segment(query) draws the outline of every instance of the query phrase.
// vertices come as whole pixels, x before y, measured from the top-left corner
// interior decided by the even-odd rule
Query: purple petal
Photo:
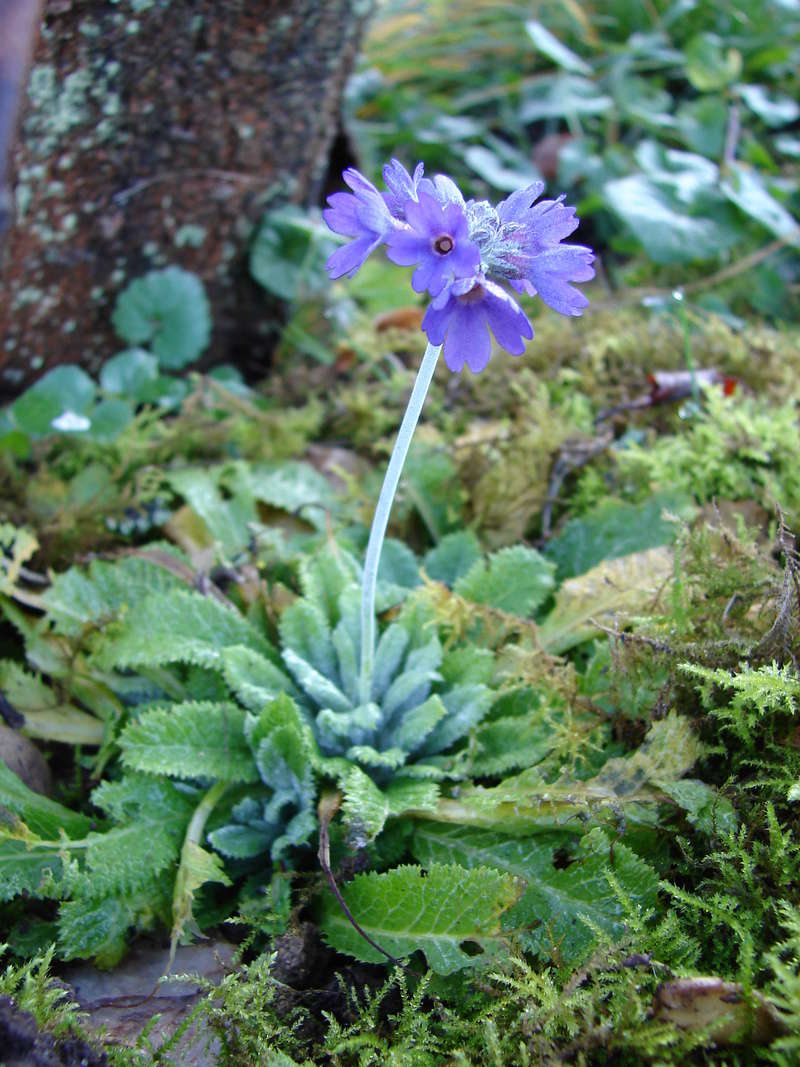
[[[327,261],[326,268],[331,279],[335,279],[344,275],[353,276],[380,241],[368,236],[363,236],[336,250]]]
[[[422,329],[426,334],[430,343],[436,345],[441,345],[445,338],[455,302],[454,298],[449,297],[437,306],[437,301],[429,305],[422,320]],[[440,295],[439,301],[443,300]]]
[[[444,344],[444,354],[446,365],[457,373],[463,366],[465,359],[471,371],[478,373],[486,366],[491,355],[491,340],[487,327],[485,314],[481,302],[473,305],[461,305],[453,315]]]
[[[349,236],[355,236],[361,233],[361,228],[356,214],[358,202],[352,194],[344,193],[334,193],[328,199],[329,207],[323,210],[322,214],[325,222],[333,232]]]
[[[399,229],[392,232],[387,239],[387,257],[397,265],[407,266],[417,263],[422,258],[430,253],[430,243],[413,231]]]
[[[523,223],[525,214],[542,193],[546,184],[542,181],[537,181],[524,189],[514,192],[497,206],[497,214],[503,222],[517,221]]]
[[[363,175],[355,168],[350,167],[345,170],[342,176],[347,185],[360,197],[373,195],[379,197],[380,195],[376,187]]]
[[[521,355],[525,349],[525,339],[533,338],[533,328],[524,312],[510,296],[492,283],[487,283],[487,295],[483,303],[490,327],[499,345],[514,355]]]

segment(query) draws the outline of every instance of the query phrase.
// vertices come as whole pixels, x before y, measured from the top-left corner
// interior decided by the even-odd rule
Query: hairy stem
[[[359,696],[362,705],[370,700],[375,646],[375,600],[377,576],[381,552],[392,506],[409,448],[437,363],[441,347],[428,344],[407,406],[389,462],[371,527],[364,564],[361,609],[361,654]]]

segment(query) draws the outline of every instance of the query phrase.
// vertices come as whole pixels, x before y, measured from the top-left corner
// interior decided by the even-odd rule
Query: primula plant
[[[411,174],[395,159],[382,170],[387,190],[383,193],[353,167],[343,173],[351,193],[333,193],[323,217],[332,230],[352,239],[328,259],[330,277],[353,276],[376,248],[385,243],[390,260],[401,265],[417,265],[411,280],[414,290],[432,296],[421,325],[429,341],[392,453],[368,540],[362,585],[359,699],[365,704],[370,698],[375,652],[375,588],[381,548],[402,469],[442,349],[448,369],[459,373],[465,364],[476,374],[485,368],[491,355],[490,329],[501,346],[514,355],[521,355],[534,331],[529,319],[503,284],[530,295],[539,294],[546,303],[565,315],[580,315],[588,299],[568,283],[592,279],[594,255],[588,247],[561,244],[579,225],[573,208],[563,205],[562,198],[537,202],[545,186],[541,181],[515,193],[494,208],[488,201],[466,201],[453,181],[444,174],[425,179],[421,162]]]

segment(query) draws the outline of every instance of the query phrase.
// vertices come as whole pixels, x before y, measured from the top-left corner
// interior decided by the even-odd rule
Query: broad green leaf
[[[519,545],[502,549],[489,557],[488,563],[480,560],[471,567],[468,573],[455,582],[454,591],[460,596],[477,603],[486,604],[501,611],[524,617],[531,616],[554,588],[553,567],[538,551]]]
[[[408,631],[402,626],[393,622],[381,635],[377,645],[374,662],[372,681],[372,695],[374,700],[380,702],[383,698],[387,689],[396,675],[405,654],[409,641]]]
[[[770,127],[776,127],[793,122],[800,116],[800,105],[794,97],[781,93],[770,93],[760,84],[741,84],[736,86],[736,91],[747,106]]]
[[[98,719],[63,699],[37,676],[29,673],[16,661],[0,661],[0,689],[13,707],[25,717],[24,732],[30,737],[75,745],[82,744],[93,746],[102,744],[105,733],[104,724]]]
[[[250,539],[252,528],[259,521],[256,504],[250,483],[249,473],[241,465],[229,464],[209,469],[189,468],[166,473],[167,480],[174,490],[184,498],[191,509],[203,522],[211,539],[219,545],[226,556],[234,556],[245,549]]]
[[[579,577],[566,580],[557,591],[555,606],[539,627],[539,641],[543,649],[553,654],[561,654],[598,632],[598,625],[613,625],[616,615],[641,610],[644,603],[651,602],[664,590],[673,574],[673,557],[670,548],[659,547],[610,560],[606,560]]]
[[[119,739],[122,763],[131,769],[178,778],[206,777],[231,782],[253,782],[258,780],[257,767],[244,735],[244,712],[234,704],[198,703],[174,704],[168,708],[155,708],[145,711],[138,720],[130,723],[123,731]]]
[[[420,584],[419,565],[416,557],[411,549],[401,542],[393,539],[387,539],[383,545],[378,573],[378,582],[376,598],[377,610],[381,612],[401,602],[409,591]]]
[[[586,822],[592,820],[616,830],[623,816],[631,825],[652,826],[657,822],[659,806],[668,802],[662,784],[676,781],[688,772],[704,750],[686,718],[673,713],[651,725],[643,744],[630,756],[608,759],[595,777],[586,780],[549,782],[533,766],[489,788],[470,784],[461,784],[457,796],[440,799],[435,818],[465,826],[497,830],[517,836],[553,831],[580,834]]]
[[[308,463],[297,460],[285,460],[278,463],[257,465],[250,468],[250,481],[252,493],[259,501],[287,512],[306,522],[318,530],[324,531],[330,514],[336,509],[336,494],[328,479]]]
[[[433,540],[438,541],[447,533],[462,527],[463,495],[455,463],[443,446],[438,448],[416,441],[411,447],[404,469],[402,486],[421,518]]]
[[[173,369],[182,367],[196,359],[207,346],[210,338],[211,321],[209,307],[202,282],[197,276],[178,267],[173,266],[160,270],[152,271],[130,283],[119,295],[111,319],[117,333],[131,345],[148,344],[153,353],[157,356],[162,367]]]
[[[291,303],[324,287],[327,282],[324,265],[336,245],[335,239],[327,229],[310,217],[308,212],[293,206],[286,206],[269,211],[264,215],[254,238],[250,253],[250,270],[254,278],[269,292],[287,302]]]
[[[428,966],[438,974],[447,974],[476,964],[507,949],[500,922],[501,916],[519,897],[522,885],[513,877],[485,868],[470,870],[457,866],[433,864],[426,872],[415,866],[400,867],[383,874],[361,874],[342,888],[343,896],[356,921],[383,949],[397,957],[405,957],[418,950],[424,951]],[[328,894],[323,903],[321,926],[325,938],[332,947],[366,962],[384,962],[385,957],[366,942],[350,924],[336,901]],[[478,947],[478,956],[471,953]]]
[[[125,427],[130,423],[134,416],[133,406],[126,401],[118,398],[113,398],[100,401],[91,413],[90,425],[87,429],[87,435],[96,442],[107,443],[115,441]]]
[[[556,565],[556,581],[583,574],[602,561],[628,555],[651,548],[672,543],[675,539],[678,527],[676,523],[663,516],[665,511],[686,520],[691,519],[696,510],[687,494],[666,491],[657,494],[640,504],[633,504],[608,498],[582,517],[569,521],[559,533],[549,541],[544,551],[545,556]]]
[[[712,33],[700,33],[691,39],[685,48],[686,64],[686,75],[693,87],[701,92],[706,92],[725,88],[737,79],[742,70],[742,56],[736,49],[725,49],[723,39]]]
[[[480,725],[474,734],[474,747],[470,752],[470,775],[476,777],[500,775],[516,768],[536,766],[558,745],[558,737],[551,722],[547,720],[538,709],[530,715],[502,717]]]
[[[168,593],[152,595],[135,605],[120,625],[108,628],[107,634],[95,653],[95,660],[104,668],[150,667],[176,662],[184,662],[211,669],[221,670],[223,666],[223,649],[232,646],[245,646],[269,658],[275,655],[268,641],[235,610],[212,597],[206,597],[198,593],[176,590]]]
[[[210,844],[218,851],[227,857],[241,860],[254,858],[268,851],[273,839],[273,833],[265,829],[239,824],[228,824],[209,833],[208,838]]]
[[[388,814],[394,817],[402,815],[410,811],[435,811],[440,793],[439,786],[434,782],[411,780],[396,775],[394,780],[387,786],[384,792],[388,802],[389,809]]]
[[[330,622],[338,621],[338,608],[341,595],[349,586],[360,584],[360,568],[353,557],[333,543],[327,543],[317,552],[304,556],[299,564],[301,586],[304,594],[322,613],[323,617]]]
[[[439,544],[427,553],[422,562],[422,568],[430,580],[442,582],[452,589],[456,581],[466,575],[481,558],[480,544],[475,534],[471,531],[462,530],[448,534],[440,540]]]
[[[0,759],[0,809],[17,816],[35,836],[47,840],[58,840],[62,830],[68,837],[83,838],[92,827],[92,820],[67,808],[56,802],[29,789],[16,774],[8,768],[4,762]]]
[[[658,263],[679,263],[714,258],[727,250],[741,239],[741,228],[717,206],[711,213],[711,201],[707,202],[705,211],[701,211],[702,202],[693,203],[691,210],[665,182],[646,174],[632,174],[625,177],[606,182],[602,191],[605,204],[616,213],[652,259]]]
[[[525,28],[536,49],[553,61],[556,65],[569,72],[582,75],[591,75],[593,68],[565,45],[549,30],[541,23],[535,20],[526,20]]]
[[[605,114],[614,108],[613,98],[602,91],[593,80],[573,74],[560,74],[555,77],[540,79],[524,90],[518,116],[521,122],[529,123],[551,118],[566,118]]]
[[[753,170],[741,164],[732,163],[720,185],[721,190],[728,199],[758,223],[793,246],[800,246],[800,221],[778,202],[767,189],[761,177]]]

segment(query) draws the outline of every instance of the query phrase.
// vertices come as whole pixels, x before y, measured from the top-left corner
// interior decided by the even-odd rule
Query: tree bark
[[[77,363],[92,371],[123,345],[114,336],[109,320],[118,291],[145,271],[175,263],[200,275],[211,301],[214,330],[203,364],[231,360],[252,376],[264,369],[276,327],[275,308],[248,275],[247,248],[254,224],[266,207],[283,202],[310,203],[319,198],[332,142],[338,130],[342,92],[373,0],[72,0],[47,0],[11,160],[16,215],[0,249],[0,400],[7,400],[47,369],[62,363]]]

